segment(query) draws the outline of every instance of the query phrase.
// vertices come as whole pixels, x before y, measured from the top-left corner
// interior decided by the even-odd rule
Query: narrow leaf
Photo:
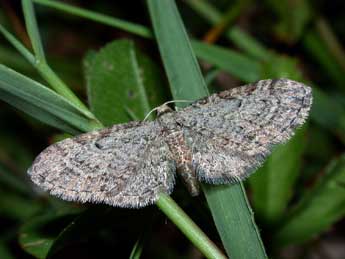
[[[148,38],[152,36],[151,31],[145,27],[141,25],[132,23],[109,16],[101,14],[91,11],[76,7],[56,1],[48,0],[33,0],[35,3],[47,6],[61,11],[65,14],[65,13],[69,13],[85,18],[101,23],[133,33],[138,35],[144,37]]]
[[[305,49],[310,55],[311,58],[321,66],[320,72],[324,72],[325,76],[329,76],[329,78],[333,81],[340,91],[344,93],[345,89],[345,80],[344,73],[340,65],[335,60],[327,47],[327,46],[313,30],[311,30],[305,33],[303,39],[302,37],[302,42]]]
[[[256,213],[256,217],[267,226],[273,225],[279,221],[287,206],[293,192],[293,187],[299,175],[302,159],[302,153],[304,152],[305,144],[305,128],[304,128],[297,131],[295,136],[285,144],[277,146],[261,168],[249,179],[250,186],[253,193],[253,204]]]
[[[234,25],[225,32],[225,34],[228,38],[230,40],[240,49],[244,51],[247,55],[259,61],[265,61],[273,54],[254,38],[252,37],[241,29],[238,26]],[[190,0],[184,2],[192,8],[209,23],[212,25],[214,25],[220,22],[222,18],[222,13],[218,10],[212,5],[211,1],[203,0]]]
[[[153,26],[174,98],[179,99],[195,100],[208,94],[204,81],[192,50],[185,30],[174,1],[168,0],[148,0],[148,4]],[[204,188],[204,192],[206,196],[218,230],[222,238],[223,244],[229,255],[233,258],[266,258],[266,256],[253,219],[249,205],[245,197],[245,194],[240,184],[229,186],[219,186]],[[198,248],[204,251],[204,244],[194,243]]]
[[[257,81],[259,79],[261,71],[260,70],[260,63],[238,52],[234,51],[214,45],[210,45],[200,42],[196,41],[192,41],[192,45],[195,52],[198,53],[199,58],[219,67],[230,73],[234,76],[244,81],[249,82]]]
[[[8,103],[43,122],[67,132],[72,133],[77,133],[81,131],[92,131],[97,125],[94,121],[87,118],[82,111],[70,102],[43,85],[28,78],[0,64],[0,99]]]
[[[5,259],[15,259],[14,254],[13,256],[8,246],[1,240],[0,241],[0,258]]]
[[[38,28],[33,5],[31,0],[22,0],[22,5],[27,31],[37,60],[41,62],[45,62],[45,57],[43,48],[38,30]]]
[[[33,54],[19,41],[8,31],[0,24],[0,31],[3,35],[18,51],[20,53],[25,57],[25,59],[33,65],[35,64],[35,58]]]
[[[19,42],[16,38],[3,27],[0,24],[0,31],[11,44],[31,63],[55,91],[70,101],[80,109],[84,114],[87,117],[95,120],[95,124],[100,128],[99,122],[97,125],[97,121],[93,115],[79,99],[59,77],[55,73],[48,65],[45,60],[40,60],[35,57],[31,52],[27,50],[23,44]]]
[[[21,226],[19,233],[19,243],[23,250],[36,257],[40,259],[45,259],[52,245],[55,238],[61,229],[68,224],[74,216],[69,214],[59,215],[53,212],[47,214],[35,217],[31,219]]]
[[[142,253],[143,247],[142,240],[143,239],[139,238],[133,247],[133,248],[129,257],[129,259],[140,259]]]
[[[277,231],[273,237],[274,243],[279,246],[302,243],[318,235],[327,229],[338,220],[345,216],[345,155],[342,155],[338,160],[334,161],[330,164],[323,177],[319,179],[318,184],[306,195],[304,195],[302,199],[296,207],[285,217],[285,221]]]
[[[0,191],[0,213],[2,216],[13,220],[24,221],[29,219],[40,210],[42,206],[38,203],[31,203],[29,199],[25,198],[24,198],[16,193],[12,193],[8,191]]]
[[[208,90],[204,81],[198,64],[193,52],[186,32],[180,19],[178,11],[173,0],[169,5],[166,0],[160,2],[156,1],[148,1],[150,10],[150,13],[162,58],[169,81],[171,88],[172,94],[175,99],[182,98],[189,100],[194,100],[208,95]],[[176,103],[178,107],[186,106],[186,103]],[[180,71],[184,71],[181,77]]]

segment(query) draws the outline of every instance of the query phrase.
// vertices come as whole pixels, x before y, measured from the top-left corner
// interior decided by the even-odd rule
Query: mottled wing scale
[[[157,200],[159,192],[171,193],[174,184],[175,170],[175,163],[172,159],[168,146],[160,136],[159,128],[156,122],[134,122],[126,124],[121,124],[102,130],[83,134],[74,138],[64,140],[50,146],[37,157],[29,171],[30,176],[35,183],[52,194],[67,200],[85,202],[105,203],[113,206],[130,207],[141,207],[153,203]]]
[[[155,122],[134,122],[118,125],[102,130],[88,133],[51,145],[38,156],[29,170],[29,174],[35,183],[52,194],[67,200],[86,202],[106,203],[113,206],[128,207],[142,207],[157,200],[160,192],[171,193],[174,185],[176,168],[179,167],[179,172],[189,184],[197,179],[205,182],[218,184],[236,182],[246,177],[265,160],[274,145],[285,142],[293,135],[294,130],[304,122],[308,115],[312,100],[311,89],[303,84],[287,79],[265,80],[212,95],[196,102],[177,112],[169,111],[164,105],[158,110],[163,111]]]
[[[285,142],[292,136],[295,128],[303,124],[308,115],[312,100],[311,89],[303,84],[286,79],[277,80],[263,80],[256,83],[236,88],[213,95],[198,101],[176,113],[176,122],[183,126],[185,138],[193,152],[193,165],[200,180],[214,184],[237,182],[245,178],[259,166],[270,153],[273,145]]]

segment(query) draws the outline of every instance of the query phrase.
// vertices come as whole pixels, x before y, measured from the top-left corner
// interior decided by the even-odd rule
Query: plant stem
[[[57,75],[49,66],[47,63],[36,60],[33,65],[37,69],[40,74],[51,86],[55,91],[70,101],[83,111],[84,114],[89,118],[97,120],[95,118],[95,117],[81,101],[70,89]],[[101,126],[100,124],[96,127],[98,128]]]
[[[241,13],[242,11],[247,5],[250,1],[246,0],[245,1],[241,0],[238,0],[235,4],[231,4],[231,6],[225,13],[222,17],[219,22],[218,22],[208,31],[204,37],[204,41],[208,43],[213,43],[217,41],[217,40],[221,35],[235,20]]]
[[[159,199],[156,204],[165,214],[188,238],[207,258],[226,258],[224,255],[217,247],[205,234],[189,217],[167,194],[161,193]]]
[[[88,109],[80,100],[70,89],[56,74],[49,66],[46,62],[44,58],[39,59],[32,54],[24,45],[9,32],[0,24],[0,31],[3,35],[13,46],[15,48],[23,55],[25,59],[35,67],[40,74],[50,85],[56,92],[67,99],[79,108],[81,113],[82,113],[88,118],[92,120],[92,124],[94,125],[95,129],[101,127],[100,123],[95,117]]]
[[[138,35],[147,38],[152,38],[152,34],[149,29],[141,25],[125,21],[109,16],[95,12],[76,7],[56,1],[46,0],[33,0],[35,3],[47,6],[52,8],[79,16],[85,18],[98,22],[124,30]]]
[[[25,24],[33,49],[36,59],[40,61],[41,62],[46,62],[45,56],[43,48],[38,29],[37,22],[35,17],[34,8],[31,0],[22,0],[22,7],[25,20]]]
[[[328,23],[324,18],[321,17],[316,20],[316,29],[318,32],[323,41],[325,42],[334,58],[339,64],[342,68],[344,71],[345,69],[345,52],[338,40],[336,36]]]

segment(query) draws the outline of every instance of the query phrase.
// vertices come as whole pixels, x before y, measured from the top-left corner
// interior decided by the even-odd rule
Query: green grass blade
[[[310,54],[311,58],[315,60],[322,68],[322,69],[325,73],[325,75],[329,75],[329,78],[335,83],[339,90],[344,92],[345,88],[345,80],[344,73],[340,65],[334,59],[332,55],[326,45],[314,31],[311,30],[305,33],[303,39],[302,37],[302,42],[306,51]]]
[[[162,87],[162,79],[155,64],[145,55],[136,49],[132,41],[124,40],[117,40],[108,44],[97,53],[89,56],[85,59],[84,63],[88,92],[89,103],[94,114],[101,119],[105,126],[127,122],[133,117],[143,119],[150,111],[154,107],[160,105],[165,99],[164,92],[164,87]]]
[[[29,36],[35,55],[38,62],[46,62],[46,61],[43,48],[38,30],[37,22],[35,17],[34,8],[31,0],[22,0],[22,7],[24,15],[26,27]]]
[[[76,7],[56,1],[48,0],[32,0],[36,3],[65,12],[63,13],[69,13],[98,22],[117,28],[118,28],[143,37],[148,38],[152,37],[151,31],[144,26],[117,19],[113,17],[101,14],[91,11]]]
[[[140,239],[139,238],[133,247],[132,251],[129,257],[129,259],[140,259],[142,253],[143,247],[142,240]]]
[[[97,207],[93,208],[90,208],[83,211],[70,218],[62,228],[58,229],[54,236],[51,237],[49,244],[44,250],[45,254],[45,258],[56,258],[59,251],[63,250],[64,248],[72,245],[75,243],[89,238],[102,228],[104,224],[110,225],[109,218],[109,212],[113,209],[110,207]],[[48,213],[48,221],[58,219],[59,217],[58,215],[52,216],[51,220]],[[90,222],[94,222],[94,224],[90,224]],[[34,227],[33,230],[37,230]],[[34,231],[28,231],[30,233]],[[40,220],[40,217],[37,218]]]
[[[197,246],[200,251],[208,258],[222,259],[226,258],[222,253],[213,243],[202,231],[176,203],[166,194],[162,194],[160,198],[157,203],[157,205],[169,218],[175,225],[179,227],[179,228],[193,244]]]
[[[332,162],[326,171],[324,176],[319,181],[317,185],[306,195],[304,195],[302,199],[296,207],[290,213],[286,215],[284,224],[278,229],[273,238],[275,245],[282,246],[292,244],[302,243],[326,230],[338,220],[344,217],[345,213],[345,155],[343,155],[337,160]]]
[[[52,246],[56,236],[59,232],[60,226],[66,225],[75,217],[73,214],[59,213],[52,211],[48,212],[48,213],[34,217],[29,220],[23,224],[19,230],[19,244],[23,250],[32,255],[36,258],[43,259],[47,258],[49,251]],[[46,231],[47,228],[50,231]]]
[[[252,37],[236,26],[234,26],[226,31],[225,30],[225,35],[240,49],[250,56],[258,60],[265,61],[271,56],[271,52],[262,45]],[[222,13],[218,10],[209,2],[205,0],[189,0],[184,2],[190,6],[190,7],[212,25],[215,25],[221,21],[222,17]]]
[[[152,21],[159,46],[174,98],[177,99],[197,99],[208,94],[200,71],[192,50],[186,33],[176,7],[174,1],[158,0],[149,0],[148,4]],[[233,258],[266,258],[264,250],[255,225],[252,216],[250,208],[241,185],[235,185],[231,186],[222,186],[205,188],[205,194],[208,200],[216,225],[228,254]],[[242,221],[246,226],[237,223]],[[252,249],[247,249],[250,245]],[[239,255],[245,257],[235,257]],[[189,66],[195,66],[193,69]]]
[[[202,0],[190,0],[184,2],[187,4],[194,10],[207,20],[210,24],[214,25],[220,22],[222,16],[220,12],[213,7],[208,1]]]
[[[17,40],[13,35],[8,32],[5,28],[0,25],[0,31],[9,42],[29,61],[37,70],[41,75],[50,85],[55,91],[69,100],[76,105],[85,116],[94,120],[96,124],[98,122],[93,115],[73,92],[69,88],[55,73],[44,60],[37,60],[35,56],[34,56],[26,49],[24,45]]]
[[[245,190],[242,184],[237,184],[229,186],[222,185],[216,187],[208,185],[203,186],[207,200],[218,231],[221,237],[224,246],[230,258],[267,258],[263,244],[260,238],[260,234],[255,224],[254,215],[247,200]]]
[[[0,241],[0,257],[3,259],[15,259],[14,254],[13,256],[8,246],[1,240]]]
[[[268,61],[270,57],[274,54],[263,45],[250,35],[237,26],[233,26],[231,29],[226,32],[227,37],[233,42],[235,46],[243,51],[249,56],[259,61]]]
[[[311,119],[315,122],[320,126],[328,130],[338,137],[345,144],[345,137],[343,133],[345,130],[345,109],[343,105],[327,94],[318,88],[314,87],[313,90],[313,104],[310,115]]]
[[[226,71],[230,73],[234,76],[244,81],[249,82],[257,81],[260,77],[261,70],[260,69],[261,64],[253,59],[246,56],[237,52],[221,47],[215,45],[211,45],[197,41],[192,41],[193,50],[198,53],[198,57],[212,64],[222,68]]]
[[[11,188],[11,189],[16,191],[16,193],[19,193],[24,195],[29,196],[32,194],[32,190],[30,188],[24,180],[18,177],[1,162],[0,163],[0,184]],[[0,152],[4,152],[1,149]]]
[[[35,64],[35,58],[33,54],[20,42],[9,32],[0,24],[0,31],[7,40],[23,55],[25,59],[33,65]]]
[[[49,0],[32,0],[36,3],[46,6],[81,17],[106,25],[116,28],[119,28],[132,33],[148,38],[152,38],[152,33],[150,29],[143,26],[132,23],[130,23],[108,16],[84,9],[71,6],[67,4],[55,1]],[[238,28],[234,26],[234,29],[229,30],[227,33],[237,46],[247,51],[249,55],[253,56],[254,58],[258,57],[263,60],[268,59],[270,51],[264,49],[261,45],[248,35],[246,34]],[[207,3],[201,0],[196,1],[187,1],[187,3],[195,3],[199,6],[199,1],[201,5],[205,5],[205,10],[202,11],[206,18],[210,20],[212,24],[218,23],[221,19],[221,14],[211,6]],[[199,54],[199,49],[196,49],[195,52],[197,56],[201,56],[205,55],[202,49]]]
[[[338,63],[342,68],[344,72],[345,70],[345,51],[342,46],[338,38],[328,22],[325,18],[319,17],[316,21],[316,30],[317,30],[319,34],[321,39],[324,41],[333,57]]]
[[[293,192],[293,188],[299,175],[302,162],[302,156],[306,145],[305,132],[305,128],[304,128],[297,131],[294,137],[285,144],[277,146],[261,168],[249,179],[250,186],[252,191],[253,206],[255,210],[257,218],[261,220],[259,221],[266,226],[273,226],[281,219]]]
[[[179,17],[178,10],[174,6],[174,0],[169,4],[164,0],[160,3],[153,1],[148,1],[149,5],[151,18],[153,22],[155,33],[159,44],[158,44],[162,58],[169,81],[171,88],[172,94],[175,99],[182,98],[189,100],[194,100],[208,95],[208,90],[204,81],[198,64],[193,52],[186,32]],[[176,103],[178,107],[186,106],[186,103]],[[184,71],[183,75],[190,75],[188,76],[181,76],[178,71]],[[161,21],[165,25],[158,25]],[[164,8],[170,8],[169,12]]]
[[[67,132],[72,133],[78,133],[81,131],[89,131],[98,127],[97,122],[86,117],[80,109],[70,102],[43,85],[28,78],[0,64],[0,99],[8,103],[41,121]]]
[[[0,190],[0,213],[4,218],[8,218],[12,220],[20,221],[24,221],[29,219],[40,211],[42,208],[41,204],[37,203],[34,204],[30,203],[30,199],[24,198],[20,195],[14,192],[4,191]]]

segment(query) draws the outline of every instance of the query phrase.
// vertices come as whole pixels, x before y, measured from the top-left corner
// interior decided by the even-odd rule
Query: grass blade
[[[316,21],[316,30],[317,30],[319,34],[321,39],[324,41],[333,57],[338,63],[342,68],[344,72],[345,70],[345,52],[343,48],[336,35],[332,29],[330,25],[325,18],[321,17],[319,17]]]
[[[212,64],[222,68],[226,71],[230,73],[234,76],[244,81],[249,82],[257,81],[260,77],[260,63],[244,55],[234,51],[214,45],[211,45],[197,41],[192,41],[192,45],[194,50],[198,53],[198,57]]]
[[[52,87],[55,91],[69,100],[76,105],[85,116],[94,120],[97,124],[97,121],[93,115],[72,91],[68,87],[55,73],[48,65],[44,60],[38,60],[33,56],[31,52],[27,50],[23,44],[21,43],[11,34],[3,27],[0,24],[0,31],[9,42],[29,61],[37,70],[41,75]]]
[[[345,80],[344,73],[341,67],[334,59],[330,51],[327,46],[313,30],[311,30],[305,33],[303,39],[302,37],[302,42],[306,50],[315,61],[321,66],[323,71],[325,71],[325,75],[328,75],[329,77],[336,85],[341,92],[344,92],[345,88]]]
[[[98,127],[98,123],[86,117],[80,109],[70,102],[43,85],[28,78],[0,64],[0,99],[8,103],[41,121],[69,133],[80,133],[80,131],[90,131]]]
[[[131,23],[98,13],[59,2],[50,0],[33,0],[35,3],[43,5],[90,20],[106,25],[116,28],[119,28],[143,37],[152,38],[152,33],[150,29],[138,24]],[[235,26],[235,27],[227,32],[227,34],[239,48],[245,50],[250,56],[264,60],[270,56],[270,51],[267,50],[251,37]],[[204,6],[205,9],[201,8],[205,18],[210,21],[213,25],[217,23],[221,20],[221,14],[210,5],[202,0],[193,0],[185,2],[191,5],[200,6]],[[205,55],[202,50],[200,54],[198,49],[195,50],[197,56]]]
[[[285,144],[277,146],[270,156],[265,162],[263,166],[249,179],[250,186],[252,191],[253,207],[255,208],[256,216],[265,226],[274,226],[281,218],[293,193],[293,188],[299,175],[300,169],[302,162],[302,157],[306,145],[305,132],[305,128],[304,128],[297,131],[294,137]]]
[[[285,217],[285,221],[275,234],[273,238],[275,245],[280,246],[291,244],[302,243],[319,234],[324,231],[338,220],[345,216],[345,155],[342,155],[339,159],[331,163],[326,171],[325,175],[320,179],[318,183],[308,194],[303,196],[303,198],[295,208]]]
[[[162,194],[160,198],[157,203],[157,205],[169,218],[186,236],[207,258],[211,258],[222,259],[226,258],[220,251],[206,235],[202,231],[189,217],[168,195]]]
[[[1,240],[0,241],[0,257],[3,259],[15,259],[14,254],[13,256],[8,246]]]
[[[60,212],[50,211],[48,213],[34,217],[29,220],[22,225],[19,231],[19,243],[23,250],[32,255],[36,258],[42,259],[47,258],[48,253],[61,226],[67,225],[75,216],[72,214],[68,214],[64,212]],[[49,231],[46,230],[49,229]]]
[[[247,8],[251,1],[247,0],[239,0],[232,4],[231,5],[228,9],[223,15],[218,23],[214,25],[213,26],[206,34],[204,37],[204,41],[208,43],[212,43],[216,42],[226,29],[229,28],[240,15],[245,8]]]
[[[189,100],[197,99],[208,95],[208,90],[204,81],[198,64],[193,52],[186,32],[179,18],[179,14],[172,0],[170,6],[165,0],[160,4],[155,1],[148,1],[149,5],[151,18],[153,23],[158,42],[158,44],[162,58],[171,88],[172,94],[175,99],[182,98]],[[190,75],[188,76],[181,76],[178,71],[184,71],[183,75]],[[182,103],[175,104],[179,107],[187,105]],[[169,12],[164,9],[169,7]],[[161,21],[164,25],[158,25]],[[199,87],[194,87],[196,85]]]
[[[46,62],[46,61],[43,48],[38,30],[37,22],[35,16],[34,12],[34,8],[31,0],[22,0],[22,7],[24,15],[26,27],[32,46],[37,60],[40,62]]]
[[[254,59],[265,61],[271,56],[271,52],[258,42],[252,37],[236,26],[231,27],[233,28],[228,29],[225,33],[229,40],[231,40],[238,48],[242,50],[251,57],[256,58]],[[218,10],[210,3],[205,0],[189,0],[191,1],[185,1],[186,5],[187,4],[208,22],[212,25],[215,25],[221,21],[222,17],[222,13]]]
[[[130,32],[143,37],[148,38],[152,37],[152,34],[150,30],[144,26],[132,23],[109,16],[101,14],[91,11],[76,7],[56,1],[48,0],[32,0],[36,3],[65,12],[63,13],[69,13],[98,22],[117,28]]]
[[[143,247],[142,241],[140,237],[140,240],[139,238],[133,247],[132,251],[129,257],[129,259],[140,259],[142,253]]]
[[[148,4],[152,21],[162,57],[168,77],[174,98],[177,99],[197,99],[208,94],[198,65],[195,58],[174,1],[160,0],[149,0]],[[204,188],[216,225],[228,254],[233,258],[266,258],[264,250],[255,225],[252,219],[252,215],[243,190],[240,184],[239,185],[211,187]],[[245,226],[237,223],[242,222]],[[247,249],[250,245],[252,249]],[[195,66],[193,69],[189,66]],[[200,250],[203,248],[198,246]]]
[[[32,64],[36,63],[35,62],[35,58],[33,54],[19,41],[10,33],[0,24],[0,31],[7,40],[23,55],[26,60]]]

